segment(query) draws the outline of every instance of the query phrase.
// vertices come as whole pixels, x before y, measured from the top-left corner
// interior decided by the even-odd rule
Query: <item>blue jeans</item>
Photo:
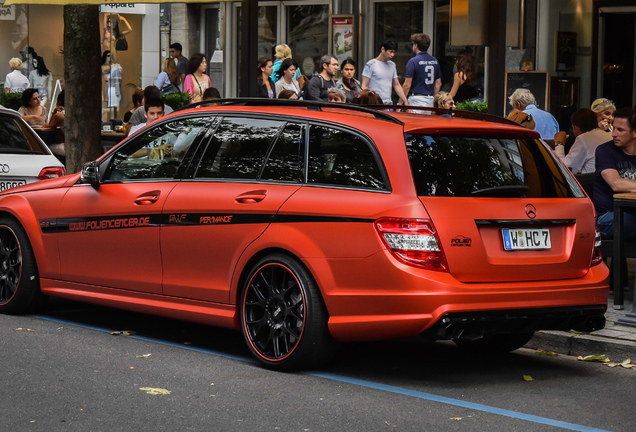
[[[609,240],[613,238],[614,228],[613,224],[614,222],[614,212],[607,212],[597,218],[596,225],[601,233],[601,238],[605,240]],[[623,221],[622,238],[625,240],[636,240],[636,214],[624,212],[623,215]]]

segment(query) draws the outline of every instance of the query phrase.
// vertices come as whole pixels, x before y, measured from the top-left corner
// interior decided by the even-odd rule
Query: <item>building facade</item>
[[[429,52],[441,62],[444,88],[451,86],[456,52],[467,47],[473,51],[480,66],[479,86],[485,98],[488,94],[488,57],[489,41],[480,36],[488,25],[500,25],[481,15],[480,5],[487,2],[471,0],[293,0],[289,1],[260,1],[258,12],[258,56],[272,56],[276,44],[287,43],[304,74],[310,73],[316,57],[326,53],[337,53],[339,57],[351,57],[357,62],[359,78],[364,63],[378,54],[380,42],[386,38],[395,39],[399,47],[395,59],[399,75],[412,55],[409,35],[420,32],[429,34],[433,41]],[[540,71],[545,82],[545,107],[555,115],[565,129],[572,111],[590,105],[595,98],[604,97],[615,100],[617,106],[633,106],[636,101],[635,76],[636,0],[507,0],[505,66],[506,71]],[[101,8],[102,51],[111,51],[111,61],[120,65],[123,71],[122,92],[118,113],[111,109],[109,115],[116,116],[133,106],[130,96],[134,87],[152,84],[168,54],[170,42],[181,42],[186,56],[199,51],[206,54],[213,84],[226,98],[238,95],[241,51],[240,33],[242,1],[224,1],[205,4],[170,3],[160,4],[116,4]],[[44,59],[55,81],[63,76],[63,10],[62,6],[16,5],[0,8],[0,32],[9,43],[0,48],[0,81],[9,71],[8,61],[30,46]],[[126,50],[116,49],[122,33],[126,40]],[[115,30],[108,25],[117,22],[119,29]],[[511,82],[496,84],[508,86],[516,83]]]

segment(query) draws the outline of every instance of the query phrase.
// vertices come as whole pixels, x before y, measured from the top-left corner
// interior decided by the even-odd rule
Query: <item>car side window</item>
[[[386,186],[382,175],[382,171],[368,141],[360,136],[350,132],[317,125],[310,125],[308,172],[308,183],[333,185],[386,190]]]
[[[302,182],[302,174],[304,155],[305,132],[306,128],[304,124],[291,123],[287,123],[275,142],[274,146],[267,158],[260,179],[265,180],[293,182]]]
[[[193,118],[176,120],[156,127],[147,127],[148,131],[142,130],[135,139],[116,150],[109,163],[102,181],[117,181],[155,179],[170,179],[174,178],[180,165],[191,146],[209,119],[205,118]]]
[[[194,178],[207,178],[216,179],[221,178],[244,179],[257,179],[272,145],[278,136],[284,122],[251,118],[226,117],[221,122],[212,136]]]

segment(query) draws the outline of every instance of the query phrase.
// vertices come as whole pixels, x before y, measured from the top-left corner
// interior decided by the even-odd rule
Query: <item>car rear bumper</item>
[[[588,306],[553,308],[486,311],[458,313],[449,313],[442,316],[434,325],[421,335],[435,340],[443,339],[448,340],[472,340],[492,335],[523,333],[528,333],[540,330],[553,330],[590,332],[604,328],[605,324],[605,307],[601,305],[588,305]]]
[[[603,328],[609,284],[609,269],[603,264],[594,267],[582,278],[557,280],[495,283],[460,283],[448,273],[413,270],[405,266],[370,266],[366,262],[367,273],[356,271],[356,265],[350,259],[345,262],[328,262],[333,280],[318,279],[329,314],[329,329],[334,338],[343,341],[379,340],[423,334],[439,339],[472,338],[485,334],[511,333],[544,330],[568,330],[591,331]],[[465,322],[463,331],[459,324]]]

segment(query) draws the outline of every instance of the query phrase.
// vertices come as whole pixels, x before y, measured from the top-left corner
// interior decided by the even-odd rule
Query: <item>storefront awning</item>
[[[182,0],[149,0],[137,1],[107,0],[5,0],[4,5],[24,4],[26,5],[35,4],[58,5],[65,5],[74,4],[78,5],[82,4],[89,5],[95,5],[106,6],[120,4],[143,3],[151,4],[170,3],[213,3],[225,1],[232,1],[230,0],[189,0],[185,2]]]

